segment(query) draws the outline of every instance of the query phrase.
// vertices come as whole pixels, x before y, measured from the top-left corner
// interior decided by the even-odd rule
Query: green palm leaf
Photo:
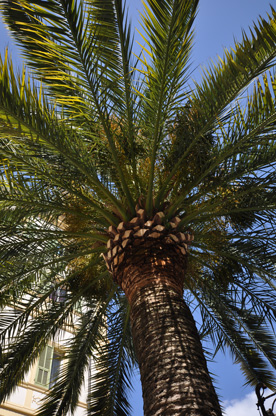
[[[135,360],[133,354],[133,348],[131,340],[131,334],[129,322],[129,307],[125,305],[125,299],[115,306],[113,305],[107,319],[110,329],[107,329],[108,337],[108,342],[101,345],[99,358],[95,360],[96,370],[97,370],[92,378],[93,386],[88,398],[88,402],[89,414],[103,415],[106,416],[115,414],[122,415],[128,415],[131,409],[127,394],[131,387],[131,375],[133,371]]]
[[[85,372],[90,364],[91,357],[95,357],[97,348],[98,349],[103,337],[101,335],[106,329],[105,316],[106,305],[103,303],[99,304],[90,302],[88,312],[79,318],[80,322],[75,323],[78,330],[77,335],[71,343],[67,345],[64,357],[67,361],[63,368],[62,368],[58,377],[59,382],[53,387],[45,402],[38,412],[40,416],[49,414],[64,415],[69,411],[74,412],[79,399],[81,387],[84,377]]]
[[[145,91],[143,92],[145,127],[149,138],[151,138],[150,151],[150,167],[147,198],[147,211],[152,212],[152,195],[154,180],[155,165],[157,161],[157,152],[167,133],[166,124],[168,117],[173,117],[176,111],[177,105],[183,98],[183,93],[179,94],[185,83],[185,76],[187,76],[188,64],[192,41],[191,28],[196,12],[198,1],[192,1],[185,2],[181,1],[149,1],[148,4],[144,3],[145,11],[142,16],[143,28],[147,36],[146,41],[148,49],[144,49],[148,52],[150,58],[149,63],[145,58],[141,60],[142,67],[145,74]]]

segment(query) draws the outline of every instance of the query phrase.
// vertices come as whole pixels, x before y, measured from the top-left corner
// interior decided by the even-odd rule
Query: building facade
[[[0,405],[0,416],[28,416],[35,415],[37,410],[40,406],[45,395],[50,388],[55,384],[55,380],[59,377],[59,372],[67,359],[64,356],[65,347],[73,336],[74,326],[71,321],[71,324],[62,328],[59,332],[57,337],[47,345],[30,369],[25,378],[5,402]],[[83,383],[79,402],[73,416],[85,416],[87,407],[86,403],[88,387],[88,372],[93,371],[93,364],[91,362]]]

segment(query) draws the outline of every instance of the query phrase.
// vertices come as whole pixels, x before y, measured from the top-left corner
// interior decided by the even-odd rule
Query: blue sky
[[[259,15],[265,17],[268,11],[270,2],[276,9],[276,0],[227,0],[201,0],[199,12],[195,24],[195,46],[193,52],[192,59],[193,77],[199,81],[200,75],[200,67],[207,64],[210,59],[216,60],[217,55],[222,55],[224,47],[230,48],[234,43],[233,38],[241,40],[241,28],[248,32],[248,27],[252,25],[252,21],[257,21]],[[210,364],[210,371],[216,375],[216,385],[220,398],[224,404],[225,414],[228,416],[245,416],[249,415],[254,416],[259,414],[256,407],[256,398],[255,394],[250,387],[243,387],[244,381],[242,377],[238,366],[233,364],[229,356],[225,356],[221,354],[216,357],[216,363]],[[143,416],[141,390],[140,386],[139,375],[135,376],[134,387],[135,391],[132,395],[133,416]],[[141,0],[127,0],[129,7],[129,13],[133,20],[135,26],[137,25],[138,9],[141,9]],[[11,47],[12,44],[5,31],[2,24],[0,22],[0,53],[2,54],[6,46]],[[14,47],[12,47],[13,58],[16,54]]]

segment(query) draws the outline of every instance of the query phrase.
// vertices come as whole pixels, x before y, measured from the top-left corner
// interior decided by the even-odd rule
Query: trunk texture
[[[163,212],[159,212],[151,219],[147,221],[145,211],[137,206],[137,216],[127,223],[120,223],[117,228],[111,227],[109,231],[111,238],[107,245],[108,250],[105,256],[108,269],[113,273],[113,278],[121,287],[124,291],[131,307],[131,322],[133,339],[140,369],[144,403],[144,416],[222,416],[218,400],[207,367],[201,344],[193,318],[189,309],[183,300],[183,286],[187,261],[187,249],[193,238],[192,234],[179,232],[176,226],[181,221],[177,216],[168,224],[162,225]]]
[[[222,416],[218,399],[211,380],[194,320],[188,306],[184,303],[182,286],[184,275],[183,264],[174,257],[162,255],[163,260],[154,255],[150,262],[148,256],[143,257],[134,265],[130,260],[122,273],[122,286],[129,300],[131,307],[131,322],[133,339],[140,369],[144,403],[144,416],[183,416]]]
[[[165,285],[159,284],[144,288],[138,291],[133,299],[131,316],[134,344],[138,359],[140,370],[144,403],[144,416],[186,415],[193,416],[219,416],[221,412],[217,397],[208,372],[200,341],[191,312],[179,294],[172,289]]]

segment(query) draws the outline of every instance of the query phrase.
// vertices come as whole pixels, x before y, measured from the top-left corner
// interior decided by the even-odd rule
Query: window
[[[54,385],[59,374],[60,364],[61,366],[61,360],[62,358],[60,353],[55,350],[54,350],[53,354],[51,370],[50,377],[49,388],[50,388]]]
[[[67,290],[65,288],[61,288],[59,287],[51,293],[49,297],[52,301],[56,302],[63,303],[66,301],[67,295]]]
[[[47,346],[40,355],[39,359],[37,372],[35,380],[36,384],[44,387],[49,388],[53,386],[58,375],[62,357],[60,353],[51,346]]]

